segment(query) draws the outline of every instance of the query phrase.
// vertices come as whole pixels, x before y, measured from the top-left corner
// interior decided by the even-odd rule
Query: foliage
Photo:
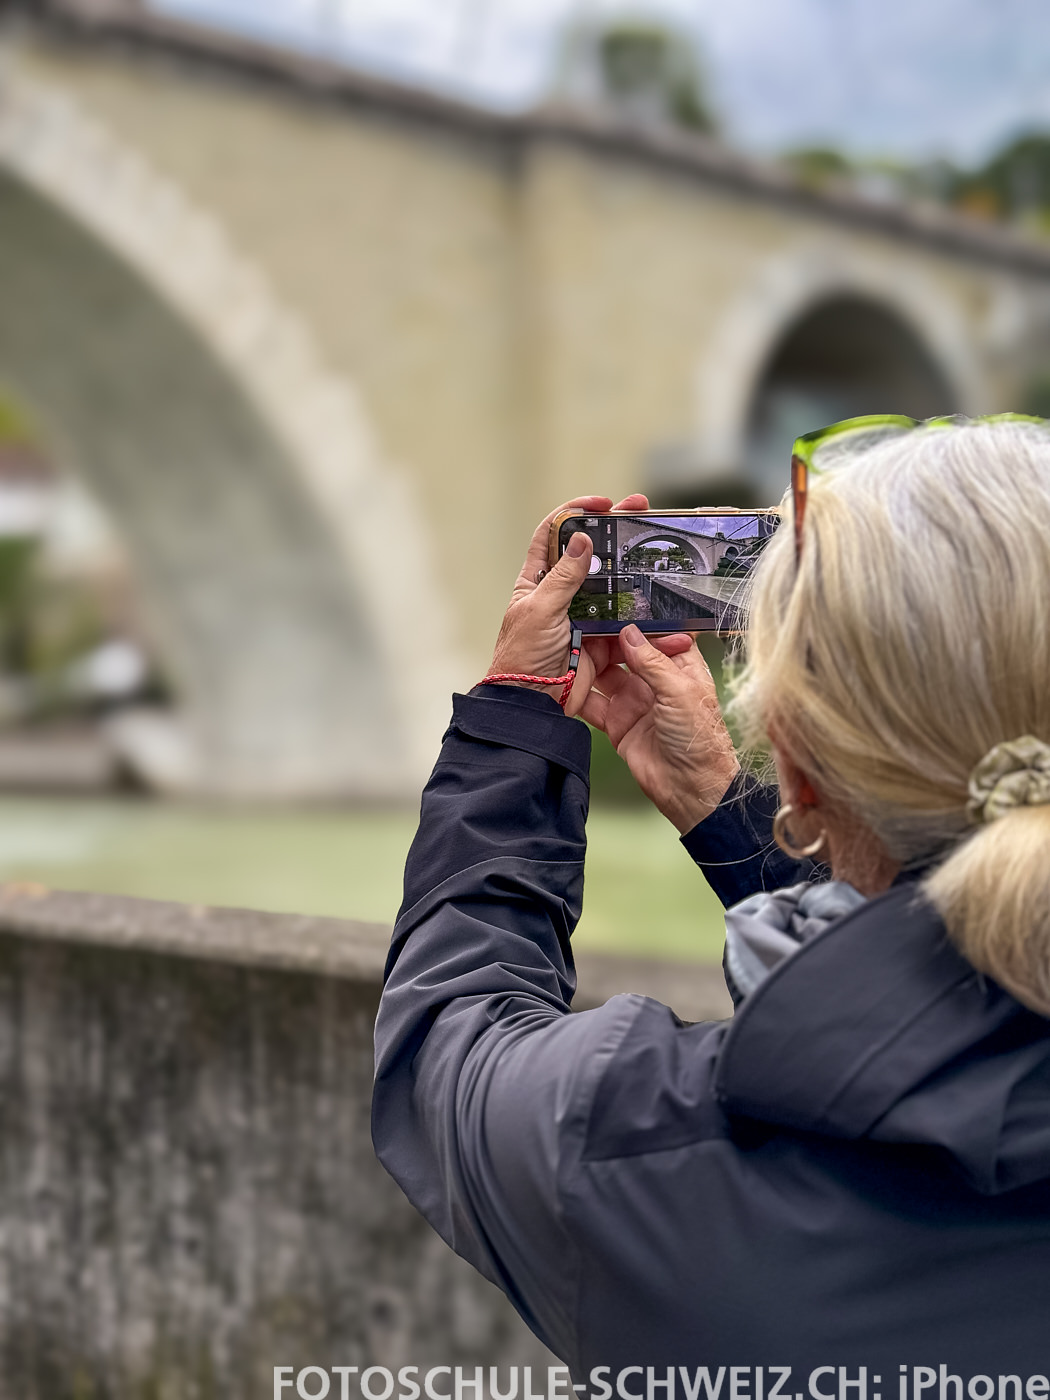
[[[1027,386],[1017,410],[1044,418],[1050,418],[1050,371],[1041,374],[1032,379]]]
[[[73,660],[90,652],[107,638],[109,631],[96,590],[84,587],[74,580],[41,574],[33,583],[29,621],[30,635],[27,659],[29,670],[38,677],[58,677]]]
[[[0,539],[0,668],[10,671],[20,671],[26,669],[31,643],[31,620],[33,568],[37,551],[37,542],[34,538],[4,537]]]
[[[643,806],[648,800],[641,791],[631,774],[626,764],[618,755],[607,737],[600,731],[592,729],[592,739],[590,777],[592,805],[601,806],[621,806],[634,807]]]
[[[1050,210],[1050,135],[1033,133],[1017,138],[992,157],[982,168],[957,174],[950,196],[954,203],[971,211],[994,217],[1021,218],[1044,215]]]
[[[579,20],[566,31],[555,88],[563,98],[597,100],[630,115],[663,122],[699,132],[714,133],[718,126],[707,95],[696,46],[692,36],[645,16],[623,14],[619,17]]]
[[[0,390],[0,445],[9,446],[28,447],[36,445],[37,439],[28,418],[13,399]]]
[[[0,675],[27,687],[17,718],[41,720],[69,710],[67,674],[70,665],[102,643],[110,633],[96,591],[80,586],[77,580],[52,576],[40,567],[40,544],[37,538],[0,537]],[[8,721],[16,716],[5,712],[3,719]]]
[[[780,161],[802,184],[819,189],[837,185],[851,187],[862,193],[908,199],[923,198],[945,203],[976,217],[1024,222],[1036,231],[1050,232],[1050,135],[1033,131],[1011,141],[982,165],[963,170],[944,159],[912,165],[886,158],[855,158],[835,148],[805,148],[785,153]]]
[[[617,591],[612,594],[577,594],[570,603],[568,613],[570,619],[583,620],[592,615],[588,611],[596,595],[604,602],[611,599],[613,606],[612,618],[619,621],[630,621],[634,616],[635,601],[633,591]]]
[[[622,21],[611,23],[599,37],[600,65],[606,91],[614,99],[651,99],[665,117],[679,125],[705,132],[714,131],[715,123],[704,96],[695,55],[690,45],[672,30],[653,23]]]
[[[651,571],[656,563],[664,558],[664,551],[649,545],[637,545],[630,549],[624,559],[625,570]]]
[[[95,588],[85,587],[82,580],[53,575],[44,565],[41,539],[36,535],[0,537],[0,677],[26,685],[26,713],[39,718],[66,705],[65,675],[70,664],[98,646],[109,634],[103,603]],[[17,467],[23,458],[31,464],[45,461],[38,435],[30,419],[14,397],[0,388],[0,449]]]
[[[787,152],[782,158],[782,163],[803,183],[812,187],[821,188],[835,181],[851,180],[856,172],[856,167],[842,152],[831,148],[818,147],[801,149]]]
[[[657,563],[665,562],[669,571],[680,573],[694,573],[695,569],[692,557],[681,544],[671,543],[669,548],[664,549],[648,545],[638,545],[631,549],[624,559],[624,570],[654,571]]]

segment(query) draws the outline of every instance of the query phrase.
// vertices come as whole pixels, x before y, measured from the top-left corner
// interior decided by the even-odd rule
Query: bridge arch
[[[794,433],[852,413],[894,411],[923,416],[939,412],[979,412],[985,404],[986,383],[959,310],[918,262],[884,259],[842,241],[818,239],[795,246],[769,260],[749,286],[723,313],[696,371],[696,443],[703,473],[712,477],[729,476],[748,466],[765,492],[778,491],[786,480],[785,449]],[[805,399],[809,398],[818,421],[808,421]],[[832,344],[840,357],[836,364],[827,353]],[[812,391],[819,379],[824,394]]]
[[[698,575],[709,575],[714,572],[721,559],[729,550],[726,542],[675,529],[655,521],[651,524],[642,524],[636,533],[625,538],[621,536],[621,552],[628,555],[633,549],[655,542],[672,542],[681,546],[689,556]]]
[[[790,442],[799,434],[831,422],[866,413],[895,412],[922,418],[955,411],[955,394],[927,348],[911,326],[894,311],[869,298],[843,294],[826,298],[808,309],[786,331],[765,364],[754,390],[748,413],[746,450],[749,473],[769,492],[784,484]]]
[[[158,782],[187,790],[276,795],[383,794],[414,789],[440,733],[454,668],[448,621],[429,562],[429,542],[403,481],[379,456],[352,387],[326,370],[303,330],[212,222],[109,133],[59,96],[7,70],[0,85],[0,376],[21,394],[111,514],[125,539],[160,649],[182,703],[177,726],[142,751]],[[425,595],[428,625],[411,649],[399,646],[395,625],[412,616]],[[392,531],[398,537],[398,567],[385,568]]]

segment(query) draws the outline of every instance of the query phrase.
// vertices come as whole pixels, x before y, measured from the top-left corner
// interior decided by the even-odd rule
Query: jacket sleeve
[[[568,1015],[576,978],[569,941],[582,901],[590,737],[583,723],[567,719],[549,696],[517,689],[478,687],[470,696],[458,696],[438,763],[423,795],[420,826],[407,861],[404,902],[394,930],[376,1028],[376,1070],[372,1122],[376,1154],[419,1210],[451,1246],[502,1288],[547,1346],[571,1363],[577,1258],[560,1206],[560,1185],[586,1130],[586,1109],[600,1073],[637,1012],[637,998],[618,997],[596,1011]]]
[[[716,811],[680,838],[683,844],[724,906],[728,907],[760,891],[777,889],[822,877],[825,869],[810,860],[795,861],[779,849],[772,837],[773,818],[780,800],[776,787],[761,784],[752,776],[741,773],[733,780]]]

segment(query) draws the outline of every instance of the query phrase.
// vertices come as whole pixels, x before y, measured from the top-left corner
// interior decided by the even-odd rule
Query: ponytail
[[[986,973],[1028,1007],[1050,1017],[1050,805],[1017,806],[980,828],[953,851],[924,882],[924,889],[944,921],[955,947],[980,971]]]

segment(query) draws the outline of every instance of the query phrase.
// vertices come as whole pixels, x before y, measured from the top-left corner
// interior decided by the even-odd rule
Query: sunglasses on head
[[[830,443],[840,448],[850,445],[858,448],[875,445],[894,436],[920,428],[943,428],[980,423],[1009,422],[1029,422],[1046,425],[1047,420],[1031,415],[1008,412],[974,418],[952,415],[919,420],[902,415],[888,414],[867,415],[846,419],[798,437],[794,443],[791,462],[791,488],[797,565],[801,557],[804,520],[810,471],[821,472],[819,458]]]

